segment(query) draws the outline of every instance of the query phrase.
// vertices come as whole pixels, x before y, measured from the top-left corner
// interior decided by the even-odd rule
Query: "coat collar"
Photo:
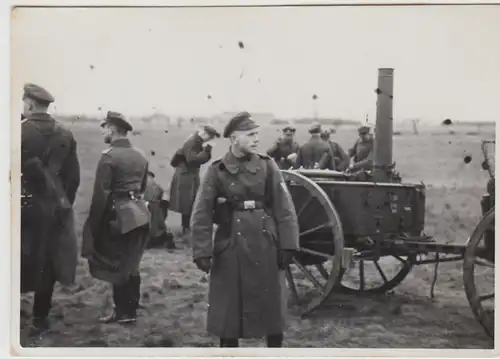
[[[121,139],[117,139],[110,143],[111,147],[131,147],[131,143],[130,143],[129,139],[125,138],[119,138]]]
[[[311,136],[309,140],[309,142],[313,143],[323,141],[320,137],[315,137]]]
[[[49,114],[45,113],[34,113],[32,114],[26,118],[26,120],[30,120],[45,121],[53,121],[52,117]]]
[[[199,132],[195,132],[192,137],[193,138],[195,142],[199,143],[203,143],[203,140],[198,133]]]
[[[241,161],[229,150],[223,158],[222,157],[222,162],[229,172],[233,174],[237,173],[242,165],[250,172],[255,174],[260,168],[259,156],[255,154],[252,154],[250,160],[246,161]]]

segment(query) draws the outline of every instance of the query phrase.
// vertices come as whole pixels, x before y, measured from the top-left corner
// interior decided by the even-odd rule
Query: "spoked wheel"
[[[406,256],[401,256],[391,255],[378,257],[376,256],[367,256],[357,260],[353,267],[346,270],[339,285],[339,290],[344,293],[355,294],[379,294],[384,293],[394,288],[402,282],[410,272],[416,257],[413,253]]]
[[[300,235],[300,250],[295,256],[293,260],[294,265],[289,267],[286,271],[287,280],[295,303],[304,306],[303,316],[309,314],[326,300],[340,277],[344,243],[343,232],[340,218],[331,201],[325,192],[315,182],[300,174],[292,171],[282,170],[283,176],[287,184],[293,200],[298,219]]]
[[[488,335],[494,337],[494,249],[488,248],[488,244],[494,241],[494,224],[495,216],[494,207],[485,214],[473,232],[466,245],[464,261],[464,271],[463,275],[465,291],[469,302],[473,312],[479,322],[483,327]]]

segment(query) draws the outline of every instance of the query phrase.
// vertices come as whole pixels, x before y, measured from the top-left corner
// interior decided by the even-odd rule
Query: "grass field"
[[[177,234],[180,226],[179,216],[170,212],[166,223],[176,235],[177,250],[170,252],[158,248],[146,251],[142,264],[142,305],[139,321],[135,327],[98,324],[97,319],[111,309],[109,284],[90,278],[86,262],[81,260],[78,267],[77,286],[70,293],[58,287],[54,299],[53,315],[56,319],[52,330],[42,338],[29,338],[25,329],[31,310],[32,296],[22,298],[21,345],[38,346],[132,346],[161,347],[174,346],[185,347],[218,345],[218,339],[208,335],[205,330],[207,279],[192,263],[188,241]],[[433,265],[414,268],[407,278],[390,295],[375,297],[334,297],[332,306],[319,311],[307,319],[300,319],[296,308],[290,307],[289,329],[285,334],[285,346],[292,347],[398,348],[493,348],[493,341],[488,338],[474,318],[465,296],[462,281],[462,262],[440,263],[435,300],[428,299],[433,274]],[[487,173],[481,169],[480,139],[494,138],[494,133],[484,133],[480,136],[424,133],[419,136],[407,135],[394,137],[394,161],[405,182],[426,183],[427,190],[426,232],[443,242],[464,243],[480,218],[480,199],[486,185]],[[82,224],[88,214],[95,169],[101,152],[105,147],[98,128],[74,125],[72,129],[78,142],[78,150],[81,166],[81,183],[75,206],[78,236],[81,236]],[[131,138],[134,144],[146,152],[161,184],[168,190],[172,170],[169,164],[170,156],[195,128],[180,130],[172,129],[167,133],[163,130],[145,130]],[[332,136],[347,150],[356,138],[356,130],[344,130]],[[265,151],[277,134],[275,127],[263,128],[260,148]],[[214,149],[214,157],[220,156],[227,148],[227,143],[221,138]],[[263,340],[242,341],[241,346],[264,346]],[[306,128],[298,128],[297,138],[301,143],[307,139]],[[473,158],[467,165],[463,160],[466,154]]]

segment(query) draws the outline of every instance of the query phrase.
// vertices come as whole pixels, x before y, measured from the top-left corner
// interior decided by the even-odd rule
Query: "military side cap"
[[[309,129],[309,133],[314,134],[323,132],[322,131],[321,124],[313,124]]]
[[[358,129],[358,133],[361,134],[366,134],[370,132],[370,127],[366,126],[362,126]]]
[[[49,103],[49,104],[55,101],[54,97],[46,90],[40,86],[30,83],[28,83],[24,85],[24,96],[35,100],[44,103]]]
[[[232,118],[226,126],[223,133],[224,138],[228,138],[234,131],[245,131],[253,129],[260,126],[251,118],[251,114],[245,111],[238,114]]]
[[[204,126],[204,131],[208,134],[215,137],[219,138],[220,136],[216,129],[211,126],[207,125]]]
[[[102,126],[104,126],[104,124],[111,124],[121,128],[127,131],[131,131],[134,129],[131,125],[125,118],[122,114],[114,111],[108,111],[106,117],[101,125]]]
[[[295,133],[296,131],[296,129],[295,128],[291,126],[288,126],[284,128],[283,131],[284,132],[286,133],[287,132]]]

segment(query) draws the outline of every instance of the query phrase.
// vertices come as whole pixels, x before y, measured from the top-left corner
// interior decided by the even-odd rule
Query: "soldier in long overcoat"
[[[80,168],[76,150],[77,144],[70,130],[65,128],[47,113],[48,106],[55,100],[46,89],[34,84],[25,84],[23,97],[24,107],[21,128],[21,170],[22,174],[21,223],[21,293],[34,291],[33,322],[35,329],[46,330],[49,326],[48,315],[51,307],[54,285],[56,281],[64,285],[74,284],[77,262],[77,246],[72,207],[80,181]]]
[[[330,139],[330,135],[331,135],[330,131],[323,131],[321,137],[330,147],[330,155],[328,158],[328,164],[326,168],[333,170],[339,171],[343,171],[347,169],[350,163],[350,158],[340,145],[336,142]]]
[[[189,229],[190,218],[193,204],[200,182],[200,167],[211,159],[211,154],[212,146],[206,142],[221,136],[213,127],[206,125],[203,129],[190,136],[180,149],[176,151],[171,161],[171,165],[175,168],[170,187],[170,203],[169,208],[170,210],[181,214],[183,232],[187,232]]]
[[[148,170],[148,177],[146,189],[144,195],[144,199],[147,203],[148,208],[151,214],[150,233],[148,243],[148,248],[163,245],[170,249],[176,249],[175,244],[173,240],[173,236],[167,232],[166,221],[168,212],[169,202],[163,198],[164,194],[164,189],[155,179],[155,174],[150,170]]]
[[[309,130],[311,136],[310,140],[301,146],[300,146],[294,168],[298,168],[302,167],[306,169],[312,169],[314,168],[323,169],[327,168],[330,149],[329,145],[322,140],[321,137],[322,130],[320,124],[313,124]]]
[[[131,323],[136,321],[140,294],[141,277],[139,271],[140,262],[149,236],[150,213],[142,196],[146,188],[147,181],[148,161],[143,152],[132,146],[126,134],[133,129],[121,113],[109,111],[102,125],[105,142],[111,146],[103,151],[97,167],[89,216],[84,225],[82,249],[82,256],[88,259],[90,272],[92,277],[112,283],[113,289],[114,312],[100,320],[103,322]]]
[[[257,153],[258,127],[248,112],[243,112],[231,119],[224,131],[224,137],[231,140],[230,150],[221,158],[212,163],[205,174],[195,201],[191,221],[191,236],[194,261],[200,270],[210,273],[209,292],[209,304],[207,326],[208,332],[219,337],[221,347],[239,347],[239,338],[266,338],[268,347],[280,347],[282,343],[285,326],[286,302],[286,287],[284,273],[299,245],[298,223],[293,203],[281,173],[274,160],[264,154]],[[213,240],[212,233],[214,223],[219,224]]]
[[[349,171],[353,172],[361,170],[372,170],[373,158],[374,142],[373,137],[370,133],[370,127],[366,126],[361,126],[358,130],[359,137],[353,146],[353,147],[348,150],[348,154],[350,158],[350,164],[348,168]]]
[[[290,126],[288,126],[283,129],[282,137],[279,138],[267,152],[268,155],[275,160],[278,165],[279,169],[288,169],[293,167],[295,161],[292,159],[294,154],[296,155],[299,149],[299,144],[295,141],[294,137],[296,129]]]

